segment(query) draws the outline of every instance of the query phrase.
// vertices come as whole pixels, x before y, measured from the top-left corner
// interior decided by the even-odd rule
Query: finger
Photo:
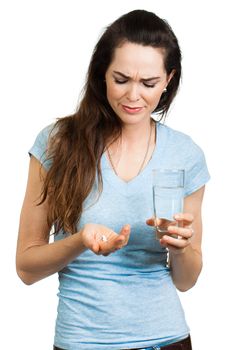
[[[122,235],[126,237],[129,236],[130,232],[130,226],[131,225],[128,224],[124,225],[124,226],[121,230],[119,234],[120,235]]]
[[[119,250],[121,248],[114,248],[116,247],[112,248],[111,250],[106,251],[103,253],[102,254],[103,256],[107,256]]]
[[[122,248],[123,246],[127,244],[129,238],[130,232],[130,225],[126,224],[128,225],[123,226],[123,227],[118,235],[116,233],[112,231],[112,237],[111,239],[109,235],[107,240],[104,240],[101,238],[107,236],[105,235],[101,235],[100,244],[100,253],[105,256],[107,256],[113,252],[117,251],[117,250]]]
[[[186,226],[190,226],[192,223],[194,219],[194,216],[190,213],[178,213],[177,215],[176,213],[174,217],[181,225]]]
[[[191,227],[182,227],[184,228],[175,226],[169,226],[168,229],[168,233],[174,235],[175,235],[175,234],[184,238],[188,239],[192,237],[194,231],[193,230]]]
[[[190,244],[190,240],[188,239],[183,239],[185,238],[180,239],[174,238],[170,236],[166,235],[164,235],[160,241],[162,244],[167,246],[168,247],[170,246],[178,249],[182,249],[186,247]]]
[[[154,218],[151,218],[146,220],[146,224],[150,226],[160,226],[162,223],[162,219],[156,218],[152,217]]]
[[[180,248],[174,246],[166,243],[164,245],[162,244],[169,252],[176,254],[181,254],[185,252],[186,247]]]
[[[125,243],[127,244],[130,234],[130,224],[129,226],[128,224],[124,226],[121,230],[115,241],[115,243],[120,244]]]
[[[155,226],[155,219],[153,218],[148,219],[146,220],[146,224],[150,226]]]

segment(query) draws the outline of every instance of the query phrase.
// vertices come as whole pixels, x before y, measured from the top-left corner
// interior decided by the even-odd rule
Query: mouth
[[[137,107],[139,106],[132,107],[124,105],[122,105],[123,110],[127,112],[128,113],[132,114],[140,112],[143,108],[144,107]]]

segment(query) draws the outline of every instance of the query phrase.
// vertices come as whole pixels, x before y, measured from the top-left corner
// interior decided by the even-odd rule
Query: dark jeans
[[[187,338],[169,345],[161,347],[159,345],[155,345],[151,347],[143,348],[135,348],[130,350],[159,350],[192,350],[192,348],[191,339],[189,335]],[[54,345],[53,350],[68,350],[66,349],[62,349],[55,346]],[[93,347],[92,350],[94,350]],[[111,350],[110,348],[109,350]],[[122,350],[124,350],[123,348]],[[126,348],[125,350],[127,350]],[[127,349],[129,350],[131,349]]]

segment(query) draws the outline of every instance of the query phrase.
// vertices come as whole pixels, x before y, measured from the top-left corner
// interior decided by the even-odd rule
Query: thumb
[[[125,235],[123,236],[128,236],[130,232],[131,228],[129,224],[125,224],[127,225],[124,225],[120,232],[120,234]]]
[[[131,228],[129,224],[127,224],[123,226],[119,234],[120,237],[121,235],[121,239],[120,239],[122,242],[126,240],[126,242],[128,241]]]
[[[146,220],[146,224],[150,226],[155,226],[155,218],[150,218]]]

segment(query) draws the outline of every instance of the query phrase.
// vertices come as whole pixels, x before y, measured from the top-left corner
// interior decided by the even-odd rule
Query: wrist
[[[185,247],[181,248],[177,248],[173,247],[171,250],[169,247],[169,253],[171,257],[175,256],[179,257],[183,257],[187,255],[192,249],[191,243],[190,243]]]
[[[90,223],[86,223],[79,232],[79,234],[81,237],[81,243],[83,247],[84,251],[88,249],[92,250],[93,252],[98,251],[98,244],[95,245],[95,232],[97,232],[96,228],[95,226],[97,225]]]
[[[87,244],[87,230],[88,232],[87,227],[88,224],[87,224],[83,226],[80,231],[77,232],[79,233],[77,233],[83,249],[84,250],[88,249]]]

